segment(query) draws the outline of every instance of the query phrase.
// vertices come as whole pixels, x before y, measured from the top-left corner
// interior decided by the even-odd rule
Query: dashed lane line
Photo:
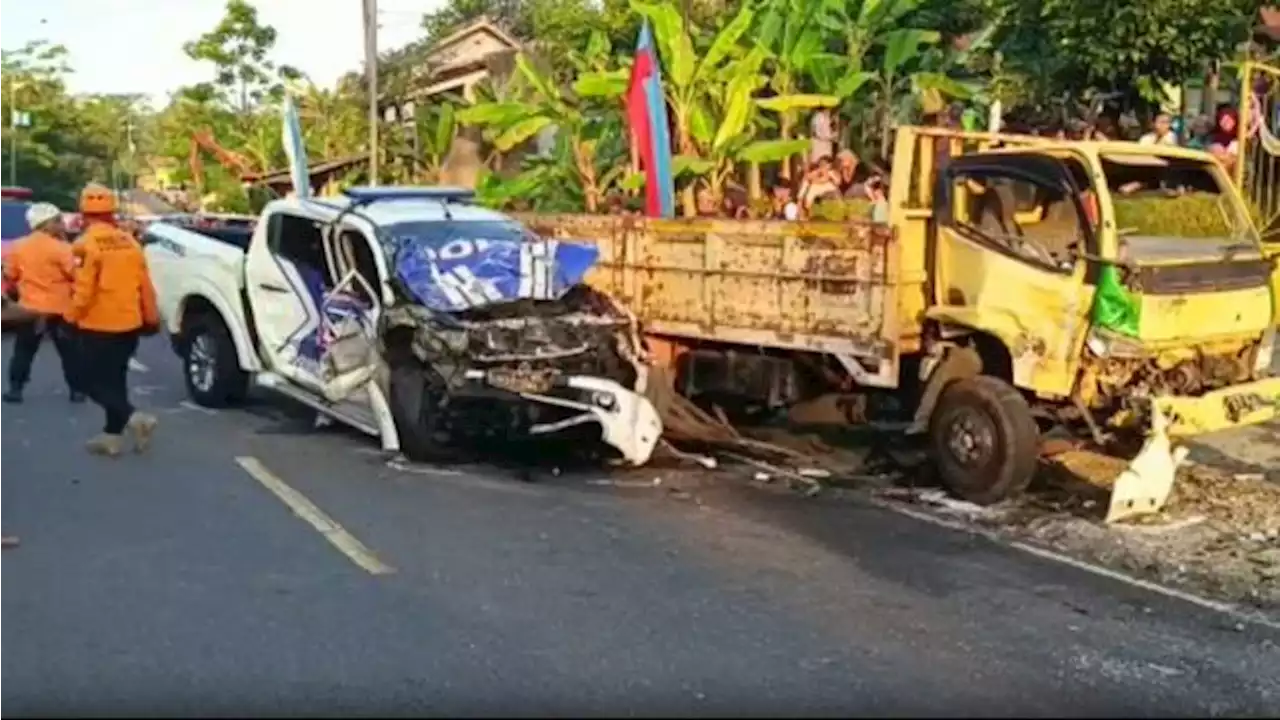
[[[236,458],[236,462],[251,476],[283,502],[299,517],[306,521],[331,544],[358,566],[373,575],[385,575],[394,573],[396,569],[384,563],[367,547],[307,498],[268,469],[255,457],[241,456]]]

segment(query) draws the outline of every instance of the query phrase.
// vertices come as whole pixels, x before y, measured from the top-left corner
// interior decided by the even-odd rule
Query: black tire
[[[1038,465],[1039,430],[1026,399],[1012,385],[995,377],[981,376],[955,381],[944,390],[930,420],[929,434],[940,477],[945,487],[960,498],[981,505],[990,505],[1022,493],[1032,480]]]
[[[434,405],[437,394],[431,391],[430,376],[423,369],[407,364],[397,364],[390,367],[388,406],[394,420],[399,440],[400,452],[409,460],[417,462],[431,462],[449,459],[451,454],[436,436],[439,423],[437,409]]]
[[[241,369],[236,346],[225,324],[217,314],[202,314],[188,320],[182,332],[180,351],[183,364],[183,375],[188,395],[199,405],[212,408],[222,408],[241,402],[247,396],[249,385],[249,374]],[[207,376],[202,376],[201,364],[206,362],[206,355],[212,364]]]

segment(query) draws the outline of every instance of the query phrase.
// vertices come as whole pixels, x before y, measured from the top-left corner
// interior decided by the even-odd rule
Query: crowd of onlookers
[[[1093,122],[1078,120],[1065,124],[1044,126],[1010,125],[1008,131],[1044,136],[1052,136],[1066,140],[1095,141],[1135,141],[1141,144],[1179,146],[1206,151],[1214,155],[1229,170],[1233,168],[1238,154],[1239,112],[1234,106],[1223,104],[1218,107],[1214,117],[1201,115],[1186,123],[1167,112],[1160,112],[1155,116],[1146,132],[1135,136],[1124,132],[1110,117],[1104,116]],[[1259,119],[1255,112],[1255,122]]]
[[[821,209],[824,203],[849,201],[872,222],[888,222],[888,172],[863,162],[851,149],[839,147],[837,121],[830,111],[819,110],[810,117],[810,146],[802,168],[792,168],[797,172],[781,173],[770,185],[767,202],[750,202],[745,188],[732,183],[722,190],[719,200],[710,188],[701,184],[694,193],[695,216],[707,218],[798,220],[830,216]],[[1081,119],[1063,123],[1006,120],[1002,129],[1007,133],[1054,137],[1074,141],[1132,141],[1148,145],[1179,146],[1206,151],[1215,156],[1229,172],[1233,170],[1239,153],[1239,114],[1235,106],[1221,104],[1212,118],[1204,114],[1186,122],[1165,111],[1155,115],[1144,133],[1123,127],[1108,115],[1089,121]],[[973,116],[957,105],[926,118],[929,125],[959,129],[976,129]],[[640,214],[637,204],[618,192],[606,198],[606,211],[612,214]],[[1258,113],[1250,113],[1256,122]]]

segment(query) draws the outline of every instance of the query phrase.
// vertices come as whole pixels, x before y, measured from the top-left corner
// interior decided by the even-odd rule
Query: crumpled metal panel
[[[541,236],[594,242],[600,249],[600,260],[586,281],[618,298],[634,312],[648,332],[773,347],[815,350],[880,358],[889,356],[896,338],[896,258],[892,232],[888,227],[862,223],[800,223],[769,221],[696,220],[652,220],[628,217],[572,215],[526,215],[516,216]]]

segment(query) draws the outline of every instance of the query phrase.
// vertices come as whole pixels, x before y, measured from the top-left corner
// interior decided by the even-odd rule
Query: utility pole
[[[19,81],[12,79],[10,89],[9,106],[11,122],[10,171],[9,183],[12,187],[17,185],[17,156],[18,152],[17,137],[17,130],[20,124],[21,116],[16,104],[16,92]]]
[[[366,72],[369,91],[369,116],[370,134],[369,139],[370,149],[369,166],[370,184],[374,186],[378,185],[379,165],[379,135],[378,86],[377,27],[378,23],[377,10],[377,0],[363,0],[363,19],[365,38]]]
[[[28,112],[16,110],[15,93],[11,90],[10,98],[11,112],[11,142],[10,185],[16,186],[17,182],[18,136],[18,128],[29,128],[31,124],[31,118]]]

